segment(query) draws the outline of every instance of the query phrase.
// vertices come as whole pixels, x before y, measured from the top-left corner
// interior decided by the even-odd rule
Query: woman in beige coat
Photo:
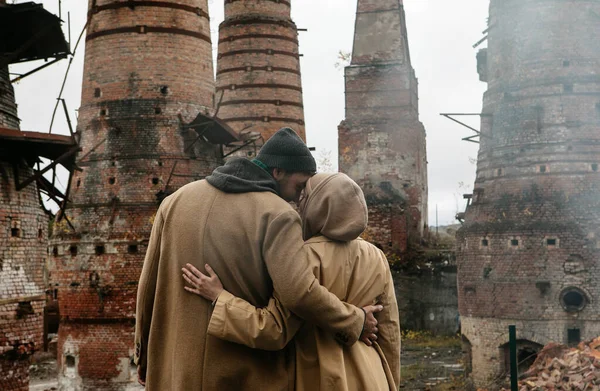
[[[400,379],[400,333],[399,318],[393,283],[388,262],[384,254],[373,245],[359,238],[367,226],[368,213],[363,193],[359,186],[346,175],[339,174],[318,174],[308,181],[300,206],[306,250],[310,256],[312,270],[322,284],[343,301],[362,307],[375,303],[383,305],[383,309],[377,316],[379,323],[378,341],[371,346],[359,343],[349,347],[340,345],[331,334],[301,320],[284,308],[277,299],[277,291],[267,307],[257,308],[224,290],[218,278],[208,266],[209,278],[190,265],[183,272],[187,290],[213,301],[214,307],[208,330],[209,335],[263,350],[280,350],[293,338],[295,346],[296,390],[397,390]]]

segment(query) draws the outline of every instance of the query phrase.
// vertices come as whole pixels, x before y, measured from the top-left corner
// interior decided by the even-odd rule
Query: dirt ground
[[[464,390],[464,368],[462,364],[462,355],[460,338],[456,336],[450,337],[436,337],[426,333],[408,331],[403,333],[401,362],[402,368],[400,390],[407,391],[415,391],[419,390],[430,391]]]
[[[404,332],[402,342],[402,381],[400,385],[400,391],[447,391],[452,390],[461,391],[465,389],[463,375],[464,369],[461,361],[462,357],[460,339],[456,337],[436,337],[422,332]],[[52,353],[37,352],[34,357],[30,371],[30,391],[53,391],[58,389],[57,380],[57,367],[56,360]],[[132,384],[132,389],[140,390],[139,386]]]

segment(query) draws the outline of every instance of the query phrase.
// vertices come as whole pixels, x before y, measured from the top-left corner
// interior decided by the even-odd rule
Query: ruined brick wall
[[[418,117],[418,83],[410,61],[403,3],[398,0],[373,1],[363,0],[358,3],[355,37],[351,65],[345,69],[346,87],[346,119],[339,127],[339,170],[346,173],[361,185],[371,208],[370,218],[372,222],[387,221],[387,227],[376,227],[370,223],[370,229],[376,233],[373,239],[387,249],[405,251],[410,240],[418,243],[423,234],[427,219],[427,171],[425,131]],[[403,217],[401,213],[378,215],[381,206],[389,204],[405,211]],[[391,234],[395,227],[403,227],[404,234]]]
[[[19,390],[28,390],[31,355],[43,345],[43,310],[45,302],[44,290],[45,286],[44,270],[46,262],[48,230],[48,217],[41,208],[36,185],[32,184],[19,191],[16,189],[13,166],[15,167],[21,180],[32,175],[32,168],[25,163],[6,160],[6,156],[0,156],[0,353],[0,389],[8,391]],[[19,128],[13,88],[10,83],[7,68],[0,71],[0,127]]]
[[[464,336],[470,341],[473,351],[473,379],[481,386],[505,369],[502,345],[508,342],[508,324],[517,324],[517,338],[543,345],[551,341],[565,343],[597,337],[600,332],[597,276],[600,271],[597,260],[600,255],[600,148],[600,76],[596,73],[600,65],[600,43],[594,36],[600,32],[600,4],[596,1],[579,1],[576,7],[563,1],[509,0],[491,0],[489,47],[478,55],[480,75],[489,85],[484,97],[481,143],[472,205],[466,211],[465,224],[459,232],[458,249],[459,308]]]
[[[213,108],[214,84],[207,0],[189,0],[150,2],[132,6],[128,3],[105,0],[90,0],[81,106],[79,113],[78,129],[81,139],[78,164],[83,170],[74,174],[71,181],[71,200],[66,215],[76,229],[70,228],[65,218],[55,224],[55,234],[50,243],[52,282],[56,286],[61,317],[59,332],[59,366],[62,387],[74,386],[92,389],[120,389],[129,379],[129,361],[133,354],[133,325],[137,285],[160,193],[169,193],[192,181],[203,178],[222,162],[219,147],[207,143],[193,131],[182,127],[183,123],[189,123],[200,113],[208,113]]]
[[[221,24],[219,30],[219,51],[217,65],[217,89],[216,98],[220,105],[219,116],[238,132],[256,132],[262,135],[266,142],[280,127],[291,127],[305,140],[305,129],[299,56],[297,27],[291,19],[291,1],[283,0],[225,0],[225,20]]]

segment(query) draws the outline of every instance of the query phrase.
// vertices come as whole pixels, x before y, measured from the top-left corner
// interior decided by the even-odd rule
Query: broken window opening
[[[130,244],[128,247],[128,253],[130,254],[134,254],[138,252],[138,245],[136,244]]]
[[[539,172],[542,173],[543,173],[547,172],[547,168],[546,165],[540,165],[539,168]]]
[[[76,363],[75,357],[71,355],[67,355],[65,358],[65,363],[68,369],[69,368],[74,368]]]
[[[519,246],[519,240],[517,239],[511,239],[510,242],[511,246],[515,247]]]
[[[75,256],[78,254],[78,250],[77,246],[73,245],[69,247],[69,249],[70,255],[74,257]]]
[[[54,246],[53,249],[53,256],[56,257],[60,254],[58,254],[58,250],[57,246]]]
[[[16,314],[17,318],[20,319],[25,317],[34,313],[34,311],[30,301],[26,301],[22,302],[19,302],[17,307]]]
[[[169,92],[169,87],[167,86],[164,86],[160,87],[160,93],[164,95],[167,95]]]
[[[21,236],[21,230],[18,228],[11,228],[11,236],[14,237],[20,238]]]
[[[484,248],[485,247],[489,246],[489,240],[487,239],[482,239],[481,244]]]
[[[105,246],[103,245],[96,245],[95,248],[95,254],[97,255],[101,255],[105,254]]]
[[[94,93],[94,97],[97,98],[101,97],[102,95],[101,89],[99,88],[95,88]]]
[[[591,163],[591,167],[592,171],[597,172],[598,170],[598,165],[597,163],[593,163],[592,165]]]
[[[555,238],[548,238],[546,241],[547,246],[556,246],[557,244],[557,239]]]
[[[108,184],[114,185],[116,182],[116,178],[114,177],[110,177],[108,181],[110,183]]]
[[[157,185],[159,182],[159,178],[155,177],[153,178],[152,179],[152,183],[153,185]]]
[[[588,301],[586,296],[584,292],[579,289],[574,287],[571,287],[564,290],[561,294],[561,303],[564,309],[568,312],[577,312],[582,311],[585,307]]]
[[[581,338],[580,329],[576,328],[572,329],[568,329],[567,332],[567,342],[570,346],[579,344],[581,342]]]

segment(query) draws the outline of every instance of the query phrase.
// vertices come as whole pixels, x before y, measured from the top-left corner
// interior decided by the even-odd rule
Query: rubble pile
[[[575,348],[571,348],[561,345],[552,343],[546,346],[539,352],[536,360],[529,370],[522,375],[519,384],[519,391],[564,390],[583,391],[600,390],[600,336],[590,342],[582,342]],[[508,388],[502,391],[510,391]]]

